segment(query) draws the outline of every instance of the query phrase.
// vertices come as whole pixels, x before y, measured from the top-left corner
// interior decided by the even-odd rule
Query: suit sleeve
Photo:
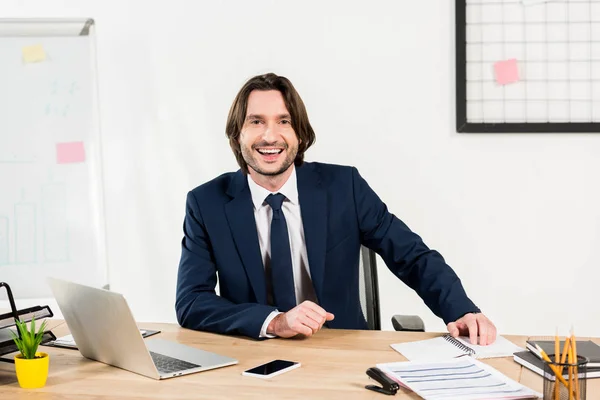
[[[468,298],[459,278],[450,266],[446,264],[442,256],[437,252],[428,248],[417,234],[413,232],[399,219],[388,211],[386,206],[360,175],[355,167],[353,170],[353,190],[362,243],[376,252],[381,256],[390,270],[417,293],[431,310],[446,323],[453,322],[469,312],[480,312],[476,305]]]
[[[175,307],[178,321],[181,326],[190,329],[229,334],[239,334],[255,338],[259,338],[262,325],[266,318],[276,309],[272,307],[255,303],[236,304],[216,294],[215,289],[217,281],[217,270],[209,237],[197,202],[194,195],[191,191],[187,196],[186,213],[184,224],[184,237],[182,241],[182,253],[178,271]]]

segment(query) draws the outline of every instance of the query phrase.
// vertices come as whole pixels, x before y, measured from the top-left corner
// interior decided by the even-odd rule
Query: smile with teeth
[[[284,150],[282,149],[257,149],[258,152],[262,154],[268,155],[279,154]]]

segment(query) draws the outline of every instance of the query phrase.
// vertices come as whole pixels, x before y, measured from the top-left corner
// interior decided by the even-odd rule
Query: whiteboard
[[[47,276],[61,277],[99,286],[108,283],[105,253],[100,150],[93,20],[47,21],[0,20],[0,166],[0,280],[9,283],[16,298],[37,298],[49,295],[50,291],[45,280]]]

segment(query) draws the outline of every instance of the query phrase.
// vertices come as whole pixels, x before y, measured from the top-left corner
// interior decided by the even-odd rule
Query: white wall
[[[234,95],[248,77],[270,71],[290,77],[305,101],[318,139],[306,159],[355,165],[394,212],[444,256],[461,277],[470,296],[506,334],[552,334],[558,324],[565,334],[573,323],[579,334],[600,336],[597,295],[600,259],[600,190],[598,184],[600,136],[589,134],[458,135],[454,129],[454,83],[453,4],[444,0],[418,2],[382,1],[183,1],[2,0],[2,17],[94,17],[97,23],[101,114],[104,151],[108,257],[112,289],[125,293],[137,319],[174,321],[174,295],[186,191],[223,172],[237,168],[224,135],[225,118]],[[417,313],[425,319],[428,330],[444,330],[444,326],[413,293],[381,266],[380,279],[384,327],[390,329],[389,317],[395,313]]]

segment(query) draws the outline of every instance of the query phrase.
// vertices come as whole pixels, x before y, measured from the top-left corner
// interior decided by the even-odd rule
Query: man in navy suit
[[[359,253],[361,245],[371,248],[381,256],[390,270],[417,293],[434,313],[443,319],[452,336],[469,335],[473,343],[488,344],[495,340],[496,328],[467,296],[457,275],[437,252],[428,248],[405,224],[387,210],[386,206],[353,167],[304,162],[304,153],[314,143],[315,137],[302,100],[287,78],[268,73],[250,79],[239,92],[230,110],[226,128],[227,137],[241,170],[224,174],[188,192],[176,298],[176,310],[179,323],[184,327],[221,333],[240,334],[256,338],[291,337],[299,334],[310,336],[323,327],[346,329],[367,329],[359,301]],[[214,293],[218,276],[220,295]]]

